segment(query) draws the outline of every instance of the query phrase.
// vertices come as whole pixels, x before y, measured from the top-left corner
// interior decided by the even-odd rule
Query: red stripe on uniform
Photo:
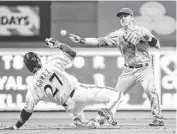
[[[110,87],[103,86],[93,85],[88,85],[80,84],[81,87],[88,88],[94,88],[107,89],[115,91],[115,89]]]
[[[119,91],[119,95],[117,100],[115,101],[114,102],[110,107],[109,110],[111,110],[116,104],[120,99],[121,97],[121,93]]]

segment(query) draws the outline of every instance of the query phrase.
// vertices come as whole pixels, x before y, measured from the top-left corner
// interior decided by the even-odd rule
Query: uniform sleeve
[[[145,36],[145,38],[147,41],[152,39],[153,38],[152,37],[156,39],[157,39],[157,42],[155,46],[160,46],[160,43],[158,39],[156,38],[158,37],[156,37],[147,29],[143,27],[142,28],[142,32]],[[151,37],[151,38],[147,39],[146,36],[146,35],[150,37]]]
[[[146,40],[148,40],[146,37],[146,35],[152,37],[153,36],[151,32],[147,29],[143,27],[140,27],[141,29],[142,34],[144,35]]]
[[[28,87],[28,89],[25,100],[25,104],[24,108],[27,112],[32,113],[34,108],[40,100],[40,99],[35,91],[34,87],[35,88],[34,86],[30,86],[32,87]]]
[[[119,31],[114,31],[116,32],[113,32],[103,37],[97,38],[99,43],[98,47],[105,46],[111,46],[115,47],[119,45],[120,44],[119,41],[120,43],[119,38],[121,36]]]
[[[73,59],[70,55],[61,51],[59,51],[61,52],[57,55],[50,57],[50,58],[47,62],[47,63],[57,67],[58,68],[65,69],[68,65],[72,63]]]

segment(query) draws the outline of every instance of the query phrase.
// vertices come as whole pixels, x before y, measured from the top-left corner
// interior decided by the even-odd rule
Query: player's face
[[[120,22],[123,27],[126,26],[130,25],[133,21],[133,19],[134,19],[132,15],[126,14],[120,14],[122,15],[118,18],[120,18]]]

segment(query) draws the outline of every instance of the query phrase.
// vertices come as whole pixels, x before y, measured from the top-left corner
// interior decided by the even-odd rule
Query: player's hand
[[[62,44],[57,40],[53,38],[46,38],[45,41],[48,47],[50,48],[54,48],[58,47],[58,45]]]
[[[73,42],[78,43],[80,42],[82,38],[79,36],[73,34],[69,34],[69,37]]]
[[[18,129],[15,125],[13,126],[7,126],[3,129],[6,130],[17,130]]]

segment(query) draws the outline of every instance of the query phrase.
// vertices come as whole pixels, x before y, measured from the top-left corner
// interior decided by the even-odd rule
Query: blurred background
[[[116,17],[117,12],[124,7],[130,7],[134,12],[136,24],[137,23],[147,28],[160,40],[161,46],[161,50],[159,51],[152,49],[150,52],[153,58],[154,63],[156,86],[157,92],[159,93],[161,106],[163,110],[175,110],[177,103],[177,96],[176,92],[177,88],[177,75],[176,40],[176,1],[161,1],[157,2],[153,1],[0,1],[0,111],[17,111],[22,109],[24,105],[25,95],[27,90],[26,87],[30,82],[32,78],[32,74],[28,72],[23,63],[23,56],[26,52],[31,51],[39,53],[44,63],[50,55],[57,54],[57,50],[49,50],[44,43],[45,37],[53,37],[71,46],[78,52],[78,56],[74,60],[73,64],[67,67],[67,71],[76,77],[81,83],[94,84],[115,87],[117,82],[117,78],[121,73],[124,64],[124,60],[119,51],[115,48],[94,48],[81,44],[74,44],[68,39],[68,35],[64,36],[60,36],[60,31],[64,29],[69,34],[71,33],[79,35],[83,37],[99,37],[104,36],[120,28],[119,18]],[[121,105],[119,109],[124,110],[149,110],[150,106],[149,102],[140,85],[137,85],[126,93],[124,102]],[[40,102],[35,109],[40,111],[47,110],[63,110],[63,108],[52,103]],[[91,107],[87,107],[86,110],[94,110],[100,107],[96,105]]]

